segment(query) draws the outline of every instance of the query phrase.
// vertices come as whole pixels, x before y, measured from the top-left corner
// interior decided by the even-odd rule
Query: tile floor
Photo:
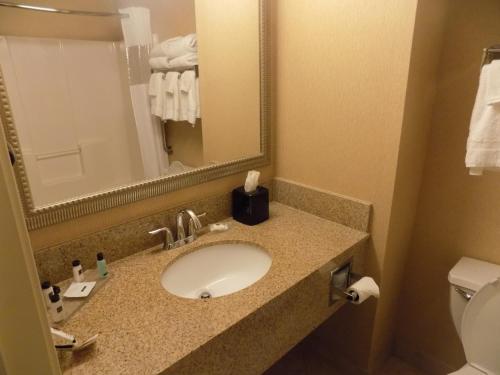
[[[340,370],[335,368],[335,365],[327,361],[315,352],[310,345],[304,344],[299,344],[294,348],[284,357],[263,374],[266,375],[346,375]],[[419,371],[408,364],[394,357],[388,360],[384,367],[375,375],[428,375],[423,372]]]

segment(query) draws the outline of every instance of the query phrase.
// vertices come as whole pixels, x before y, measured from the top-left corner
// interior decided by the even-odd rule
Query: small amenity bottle
[[[64,310],[62,301],[59,294],[50,293],[50,297],[51,303],[50,310],[50,314],[53,321],[54,322],[59,322],[63,320],[64,318]]]
[[[100,253],[97,253],[97,267],[98,273],[101,278],[104,278],[108,276],[108,273],[106,261],[102,252],[98,252]]]
[[[82,282],[84,281],[84,277],[83,270],[81,263],[79,260],[75,260],[72,262],[73,270],[73,277],[75,282]]]
[[[49,281],[45,281],[41,283],[42,293],[44,297],[45,303],[47,308],[50,308],[51,304],[50,298],[50,294],[53,293],[53,289],[51,284]]]

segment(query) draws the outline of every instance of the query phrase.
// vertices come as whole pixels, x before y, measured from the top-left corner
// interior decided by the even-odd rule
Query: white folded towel
[[[179,121],[179,80],[180,72],[168,72],[165,76],[162,87],[164,98],[163,111],[162,120],[168,120]]]
[[[165,57],[153,57],[155,58],[150,58],[149,61],[150,67],[154,69],[167,69],[169,68],[168,59]]]
[[[484,168],[500,168],[500,104],[496,100],[498,93],[498,84],[490,81],[500,81],[500,70],[497,65],[490,65],[484,65],[481,72],[479,86],[471,119],[469,135],[467,142],[466,165],[471,175],[482,175]]]
[[[163,83],[163,73],[153,73],[150,78],[149,83],[149,92],[151,107],[151,113],[156,116],[162,117],[163,113],[163,93],[162,89]]]
[[[173,59],[169,60],[169,64],[170,68],[175,68],[192,67],[198,65],[198,57],[197,53],[189,53],[184,55],[183,55]]]
[[[192,67],[198,64],[198,57],[196,53],[190,53],[170,60],[166,57],[153,57],[149,59],[149,63],[152,69],[168,69],[185,68]]]
[[[196,83],[196,76],[195,71],[186,71],[182,73],[179,84],[180,96],[180,120],[189,122],[194,126],[196,122],[197,114],[197,106]]]
[[[189,34],[189,35],[172,38],[162,42],[153,47],[150,53],[150,57],[166,57],[169,59],[173,59],[180,56],[190,53],[197,53],[197,41],[196,34]]]

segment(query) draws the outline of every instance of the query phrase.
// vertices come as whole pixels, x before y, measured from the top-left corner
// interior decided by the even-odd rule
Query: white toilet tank
[[[461,335],[461,324],[464,311],[470,297],[483,286],[496,278],[500,277],[500,265],[490,263],[466,257],[463,257],[450,271],[448,277],[450,284],[450,307],[452,318],[458,333]]]

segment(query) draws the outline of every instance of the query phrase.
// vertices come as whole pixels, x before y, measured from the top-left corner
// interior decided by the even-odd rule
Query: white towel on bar
[[[197,107],[196,110],[196,116],[197,118],[201,118],[201,113],[200,98],[199,79],[197,76],[195,83],[195,90]]]
[[[482,175],[484,169],[495,169],[500,167],[500,103],[496,101],[499,93],[500,70],[498,64],[491,64],[483,66],[481,72],[479,86],[471,119],[469,135],[467,142],[466,165],[471,175]]]
[[[500,102],[500,60],[493,60],[489,65],[489,70],[487,82],[486,87],[487,85],[486,100],[487,104],[491,105]]]
[[[179,80],[180,72],[168,72],[165,76],[163,83],[164,102],[163,109],[163,114],[162,119],[165,120],[179,121],[180,116],[179,115],[180,108],[179,107]]]
[[[194,126],[195,126],[197,115],[197,106],[196,83],[196,72],[192,70],[183,72],[180,78],[179,86],[180,92],[180,120],[187,121]]]
[[[169,59],[173,59],[180,56],[191,53],[197,53],[197,41],[196,34],[190,34],[185,36],[180,36],[166,40],[154,46],[150,53],[150,57],[166,57]]]
[[[163,114],[163,99],[164,97],[162,89],[163,83],[163,73],[152,73],[149,82],[149,90],[148,92],[150,97],[151,111],[152,114],[161,118]]]
[[[166,57],[153,57],[149,59],[149,63],[152,69],[176,69],[187,68],[192,67],[198,64],[198,57],[196,53],[190,53],[170,60]]]

